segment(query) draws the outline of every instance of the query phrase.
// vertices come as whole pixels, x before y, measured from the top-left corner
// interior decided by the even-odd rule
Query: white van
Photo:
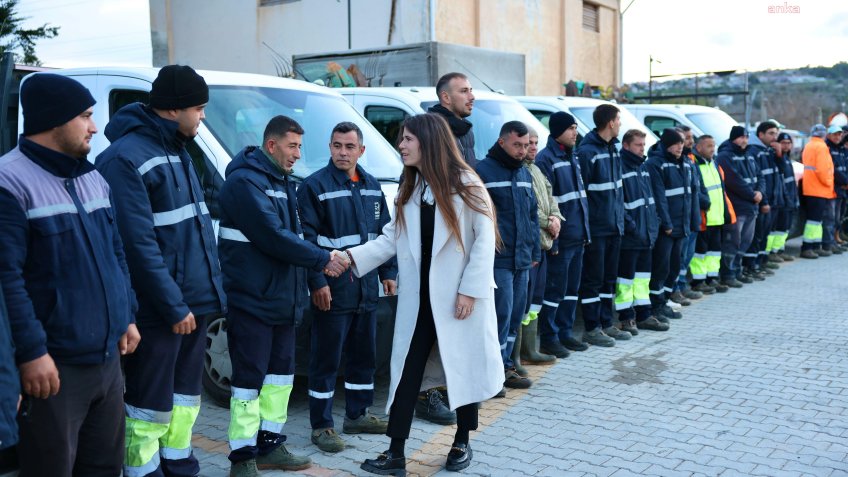
[[[393,143],[397,140],[401,123],[407,118],[414,115],[426,113],[429,108],[438,103],[435,87],[359,87],[339,89],[340,93],[367,119],[374,125],[387,140]],[[536,130],[541,140],[549,135],[548,129],[514,99],[497,93],[474,90],[475,100],[471,116],[467,119],[472,123],[475,140],[475,154],[478,160],[483,159],[493,144],[497,141],[501,127],[508,121],[517,120]]]
[[[362,166],[381,181],[388,201],[394,201],[402,165],[397,151],[335,90],[303,81],[251,74],[208,71],[199,71],[209,86],[209,101],[203,121],[194,140],[186,144],[199,176],[208,208],[217,230],[219,209],[217,201],[227,165],[244,146],[261,144],[265,126],[272,117],[282,114],[297,120],[304,129],[302,157],[294,167],[294,178],[300,179],[325,166],[329,159],[330,132],[338,122],[351,121],[361,128],[367,148],[360,160]],[[91,161],[110,144],[102,133],[111,116],[121,107],[134,102],[148,102],[151,86],[158,73],[158,68],[131,68],[117,67],[53,70],[49,72],[72,77],[88,88],[96,100],[93,117],[99,131],[91,140],[92,150],[88,157]],[[228,352],[225,318],[209,322],[203,386],[218,403],[226,406],[230,396],[229,383],[232,372]],[[378,370],[388,364],[396,298],[380,299],[378,311]],[[310,314],[307,310],[303,327],[298,330],[299,371],[307,360]],[[18,133],[22,133],[23,121],[20,111],[18,117]]]
[[[646,133],[646,150],[658,140],[656,136],[637,119],[625,109],[619,105],[598,99],[579,97],[551,96],[517,96],[516,99],[547,127],[549,119],[552,114],[559,111],[567,112],[574,116],[578,126],[578,143],[590,131],[595,127],[592,115],[595,109],[601,104],[613,104],[619,108],[620,112],[621,127],[618,139],[622,140],[625,133],[631,129],[637,129]]]
[[[643,104],[627,104],[626,108],[651,130],[658,135],[666,128],[674,128],[682,125],[689,126],[692,130],[695,137],[707,134],[711,136],[720,144],[729,137],[731,128],[740,124],[726,113],[718,108],[696,105]]]

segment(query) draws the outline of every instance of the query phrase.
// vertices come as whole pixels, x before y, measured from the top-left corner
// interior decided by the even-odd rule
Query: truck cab
[[[592,115],[596,107],[601,104],[614,104],[609,102],[597,99],[580,97],[550,96],[517,96],[516,99],[547,127],[550,116],[554,113],[560,111],[567,112],[575,118],[578,128],[578,143],[594,126]],[[657,137],[636,118],[620,105],[616,105],[620,111],[621,128],[618,138],[621,142],[625,133],[631,129],[638,129],[646,133],[646,149],[656,143]]]
[[[273,117],[282,113],[298,121],[306,131],[303,137],[302,157],[294,166],[294,178],[300,180],[326,165],[329,159],[330,131],[340,121],[350,121],[361,127],[367,148],[359,163],[379,180],[389,203],[395,199],[402,164],[397,151],[352,107],[335,90],[303,81],[251,74],[209,71],[199,71],[209,86],[209,102],[206,109],[206,118],[199,127],[198,134],[187,146],[204,192],[205,200],[217,231],[219,214],[218,193],[224,181],[226,166],[244,146],[261,144],[265,125]],[[105,67],[53,70],[49,72],[72,77],[89,89],[96,100],[93,117],[99,131],[91,140],[92,150],[88,157],[91,161],[110,144],[102,132],[112,115],[125,105],[135,102],[147,102],[152,84],[158,73],[158,68]],[[226,319],[222,318],[208,323],[204,379],[205,390],[220,404],[227,405],[230,395],[229,384],[232,371],[227,346]],[[15,146],[23,125],[22,113],[18,105],[18,86],[34,71],[10,65],[4,60],[5,69],[0,72],[0,83],[11,86],[4,89],[4,100],[8,106],[0,121],[5,147],[0,153],[4,153]],[[378,369],[386,370],[389,362],[396,297],[384,297],[380,302],[378,313]],[[307,309],[303,324],[298,331],[298,371],[302,373],[308,360],[310,313]]]
[[[400,132],[400,126],[406,118],[414,115],[426,113],[429,108],[438,103],[438,98],[434,87],[359,87],[355,88],[344,88],[339,91],[365,118],[369,120],[388,141],[395,143]],[[517,120],[536,130],[541,140],[549,135],[549,130],[513,98],[496,93],[476,90],[474,105],[471,116],[467,118],[472,124],[475,141],[475,154],[478,159],[485,157],[490,147],[497,141],[501,127],[508,121]]]

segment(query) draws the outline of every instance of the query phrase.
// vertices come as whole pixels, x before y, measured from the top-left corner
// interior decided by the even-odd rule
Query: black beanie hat
[[[74,79],[61,75],[46,73],[37,73],[28,77],[21,87],[20,98],[24,121],[23,135],[28,136],[46,131],[65,124],[95,104],[96,102],[87,88]]]
[[[777,137],[777,141],[779,142],[785,140],[792,140],[791,136],[787,133],[785,132],[781,132]]]
[[[737,125],[732,127],[730,133],[729,139],[731,142],[740,137],[745,136],[749,136],[745,128]]]
[[[160,69],[157,77],[153,83],[150,98],[150,106],[155,109],[165,110],[178,109],[183,109],[208,103],[209,97],[209,90],[205,81],[192,67],[181,65],[169,65]]]
[[[660,140],[663,146],[666,148],[678,143],[685,143],[684,139],[680,132],[675,129],[671,128],[667,128],[663,130]]]
[[[576,122],[574,118],[571,114],[560,111],[552,114],[549,118],[549,127],[551,135],[554,139],[558,138],[562,134]]]

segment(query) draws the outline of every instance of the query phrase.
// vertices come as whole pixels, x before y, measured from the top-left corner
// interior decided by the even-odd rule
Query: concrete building
[[[189,64],[197,68],[275,74],[274,51],[289,58],[293,55],[352,49],[374,48],[432,41],[445,42],[525,54],[526,95],[551,95],[564,93],[563,83],[573,80],[603,86],[620,84],[619,37],[619,0],[367,0],[150,0],[151,27],[154,65],[177,63]]]

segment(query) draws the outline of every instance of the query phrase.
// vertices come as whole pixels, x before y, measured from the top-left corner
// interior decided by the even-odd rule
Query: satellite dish
[[[838,126],[842,127],[848,125],[848,117],[845,113],[839,112],[841,113],[836,113],[831,116],[829,120],[829,126]]]

